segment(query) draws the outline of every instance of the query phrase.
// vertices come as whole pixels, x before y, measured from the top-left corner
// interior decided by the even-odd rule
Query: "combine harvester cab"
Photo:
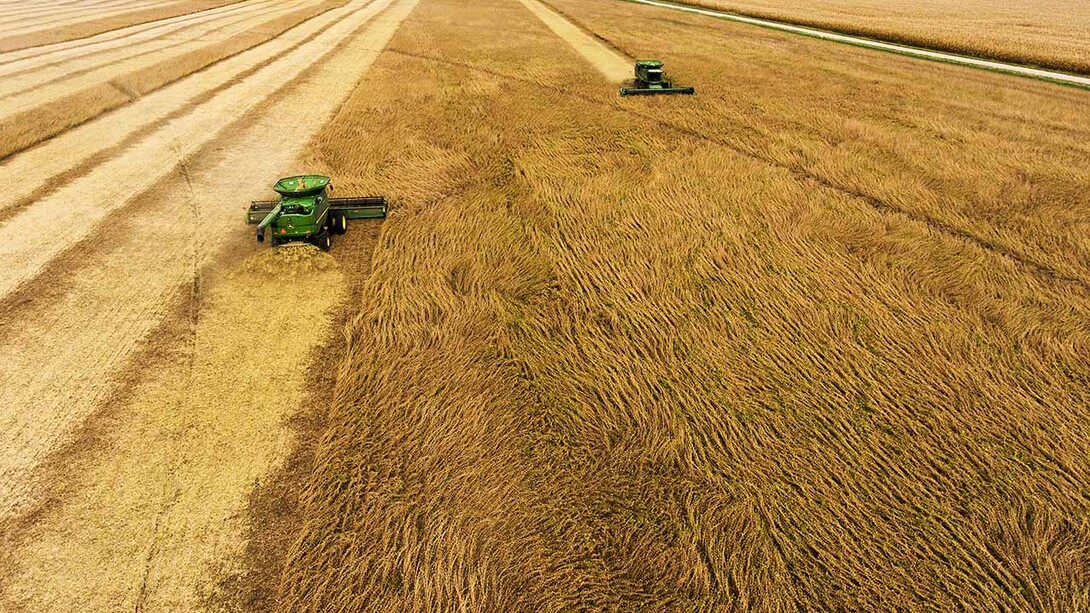
[[[621,96],[642,95],[677,94],[695,94],[695,89],[691,87],[673,87],[663,70],[663,62],[658,60],[637,60],[634,68],[635,80],[634,87],[620,89]]]
[[[247,214],[247,224],[257,224],[256,238],[260,242],[264,241],[266,230],[270,233],[272,246],[290,242],[307,242],[327,251],[332,247],[332,234],[344,234],[347,230],[347,219],[385,218],[387,210],[387,202],[385,196],[373,196],[338,198],[331,197],[333,187],[328,176],[317,175],[303,175],[280,179],[273,188],[281,197],[278,201],[252,201]]]

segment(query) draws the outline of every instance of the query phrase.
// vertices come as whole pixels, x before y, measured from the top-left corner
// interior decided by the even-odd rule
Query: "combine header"
[[[280,179],[273,188],[280,196],[279,201],[256,201],[251,203],[247,215],[247,224],[257,224],[256,238],[260,242],[264,241],[266,229],[270,232],[272,246],[294,241],[303,241],[317,246],[323,250],[329,250],[332,242],[331,235],[346,233],[348,219],[382,218],[386,216],[387,204],[385,197],[375,196],[336,198],[329,197],[334,189],[329,177],[317,175],[305,175]]]
[[[642,95],[675,94],[695,94],[695,89],[691,87],[673,87],[671,82],[667,78],[663,71],[663,62],[656,60],[638,60],[635,64],[635,87],[620,89],[621,96]]]

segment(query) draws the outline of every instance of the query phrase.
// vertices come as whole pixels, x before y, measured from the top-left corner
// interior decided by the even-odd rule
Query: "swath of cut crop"
[[[522,4],[559,36],[569,43],[585,60],[589,62],[608,79],[616,83],[622,83],[631,76],[632,64],[630,60],[584,32],[580,28],[537,0],[520,0]]]
[[[90,611],[147,610],[199,610],[202,601],[214,598],[217,575],[235,566],[244,529],[237,512],[244,504],[249,487],[280,459],[289,442],[282,422],[308,389],[305,364],[312,350],[328,332],[330,310],[343,296],[342,276],[331,256],[309,246],[262,250],[241,261],[232,272],[204,277],[198,302],[181,311],[182,320],[168,328],[177,342],[157,361],[133,365],[148,373],[113,411],[116,421],[104,449],[71,466],[74,493],[37,523],[17,557],[21,573],[7,582],[3,598],[28,610],[56,609]]]
[[[189,43],[146,55],[135,54],[130,60],[109,63],[101,68],[45,84],[41,89],[26,89],[0,102],[0,136],[4,136],[4,146],[0,148],[0,154],[9,155],[38,143],[96,116],[130,102],[186,75],[194,73],[270,39],[314,16],[344,3],[340,0],[316,3],[306,0],[293,12],[293,5],[257,14],[220,29],[216,24],[210,24],[207,41],[198,37]]]
[[[333,254],[345,279],[346,296],[333,323],[336,334],[329,335],[307,366],[305,376],[309,384],[303,401],[286,422],[291,432],[292,450],[276,471],[270,474],[251,492],[246,511],[246,549],[235,569],[220,575],[217,593],[222,595],[213,607],[226,610],[265,611],[276,601],[277,587],[286,553],[297,530],[298,494],[312,466],[314,448],[324,430],[325,415],[334,397],[337,368],[346,343],[344,328],[359,315],[356,297],[371,268],[371,255],[381,234],[382,222],[354,223],[347,234],[339,236]],[[305,153],[298,160],[310,172],[331,173],[317,156]],[[344,193],[366,193],[371,186],[354,185],[349,177],[338,176],[349,181],[338,183],[338,190]]]
[[[112,12],[123,11],[145,7],[151,3],[146,0],[100,0],[89,4],[41,6],[25,5],[17,9],[6,12],[9,23],[16,32],[23,28],[32,28],[36,26],[48,26],[58,23],[62,23],[67,19],[78,19],[85,16],[89,12],[108,15]]]
[[[18,35],[45,31],[79,23],[97,17],[107,18],[122,15],[126,13],[148,8],[152,3],[143,1],[137,2],[118,0],[119,1],[98,3],[93,7],[72,6],[40,9],[32,9],[21,15],[12,16],[9,21],[11,35]]]
[[[80,57],[115,46],[122,46],[150,38],[167,36],[191,24],[200,22],[227,13],[244,10],[254,3],[260,3],[264,0],[242,0],[238,2],[204,10],[179,15],[147,23],[137,24],[73,40],[44,44],[29,48],[5,51],[0,56],[0,66],[5,74],[13,70],[19,70],[47,63]]]
[[[326,43],[335,49],[307,79],[277,98],[254,123],[229,134],[219,152],[144,194],[152,203],[131,220],[142,232],[119,226],[105,235],[109,249],[93,249],[76,259],[86,268],[65,297],[70,304],[95,299],[113,315],[97,322],[68,320],[68,326],[97,331],[98,339],[84,337],[100,351],[120,354],[119,366],[132,351],[132,328],[139,328],[140,312],[160,310],[182,291],[193,292],[183,300],[183,317],[172,319],[157,342],[166,346],[153,362],[132,365],[143,376],[107,410],[112,423],[95,454],[70,450],[54,464],[70,482],[63,500],[51,502],[22,533],[6,535],[6,561],[13,569],[0,600],[6,608],[56,606],[86,610],[197,610],[218,599],[219,575],[232,572],[246,530],[239,513],[251,487],[283,458],[289,435],[283,424],[310,382],[305,379],[310,349],[327,334],[330,307],[343,297],[342,276],[329,257],[306,246],[273,250],[257,247],[229,273],[214,265],[218,250],[235,234],[198,235],[178,231],[178,210],[211,227],[227,227],[238,216],[221,203],[238,195],[234,182],[258,185],[287,168],[312,129],[321,125],[350,91],[416,2],[396,2],[341,45]],[[152,258],[175,254],[156,269],[139,276],[116,274],[117,267]],[[87,310],[60,307],[47,316],[79,316]],[[96,364],[100,377],[110,374],[106,364]],[[101,276],[83,281],[91,270]],[[253,156],[268,146],[270,154]],[[42,437],[58,441],[55,432]]]
[[[152,30],[151,35],[143,37],[127,37],[108,45],[98,45],[82,53],[71,50],[66,53],[52,54],[11,62],[0,67],[0,76],[4,77],[0,87],[0,99],[10,108],[18,108],[18,104],[33,104],[36,99],[32,95],[41,95],[43,90],[55,96],[60,82],[65,82],[69,88],[77,88],[100,79],[103,83],[116,75],[123,74],[160,61],[165,57],[179,56],[192,49],[210,45],[244,31],[257,24],[309,3],[313,4],[313,0],[291,0],[283,4],[271,5],[266,2],[243,2],[215,12],[210,11],[163,31]]]
[[[188,0],[180,2],[162,5],[111,17],[101,17],[64,27],[25,34],[0,37],[0,53],[33,49],[42,46],[74,41],[139,25],[190,14],[234,3],[241,0]]]
[[[346,0],[329,0],[278,17],[217,43],[190,51],[132,71],[110,80],[78,91],[72,94],[0,120],[0,134],[3,138],[0,154],[10,155],[24,151],[110,111],[123,107],[187,75],[193,75],[197,81],[208,79],[206,72],[234,56],[270,40],[287,40],[297,44],[301,42],[294,35],[303,24],[326,11],[344,5]],[[128,133],[126,129],[114,129],[118,133]],[[210,92],[216,87],[207,87]]]

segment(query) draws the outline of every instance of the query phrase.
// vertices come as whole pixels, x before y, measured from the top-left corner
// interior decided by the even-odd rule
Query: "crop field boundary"
[[[603,0],[0,0],[16,22],[76,24],[131,5],[220,7],[68,42],[0,53],[0,256],[0,479],[0,611],[366,611],[754,610],[1090,610],[1090,389],[1090,201],[1090,87],[1026,80],[772,28],[662,8],[692,7],[1090,78],[1088,0],[968,0],[955,6],[927,1],[811,0],[633,0],[645,5]],[[327,246],[259,242],[245,214],[281,176],[331,176],[338,196],[383,196],[389,215],[342,226]],[[622,96],[636,58],[659,57],[694,96]],[[4,157],[13,135],[49,135]]]
[[[974,68],[992,72],[1034,79],[1061,85],[1090,90],[1090,77],[1007,62],[988,59],[861,36],[845,34],[835,31],[770,19],[752,17],[737,13],[655,0],[622,0],[629,2],[708,16],[829,41],[931,61]]]

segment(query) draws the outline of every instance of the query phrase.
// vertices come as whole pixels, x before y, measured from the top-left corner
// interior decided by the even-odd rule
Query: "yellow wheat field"
[[[1090,269],[1089,209],[1090,97],[1084,92],[884,55],[621,3],[556,0],[550,4],[630,57],[661,56],[677,82],[698,87],[694,98],[624,99],[519,2],[430,0],[417,6],[361,88],[300,161],[338,177],[343,192],[386,192],[394,198],[360,294],[325,431],[300,484],[295,534],[265,603],[282,611],[521,611],[1086,610],[1090,605]]]
[[[684,3],[831,29],[839,31],[1008,61],[1032,64],[1090,74],[1090,4],[1079,0],[974,0],[955,2],[940,0],[688,0]]]

